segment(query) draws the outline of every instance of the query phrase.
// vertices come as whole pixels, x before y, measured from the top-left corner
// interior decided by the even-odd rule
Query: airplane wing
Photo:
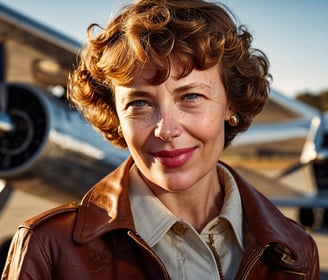
[[[43,88],[47,88],[58,85],[65,87],[68,73],[72,67],[76,62],[76,56],[77,52],[81,46],[81,43],[74,40],[69,37],[62,34],[13,10],[8,8],[0,3],[0,37],[1,53],[3,58],[1,68],[2,76],[2,80],[17,82],[16,81],[32,84]]]
[[[328,205],[328,191],[324,190],[311,194],[305,193],[294,188],[289,185],[275,179],[276,178],[271,178],[253,170],[250,170],[244,167],[235,166],[235,168],[242,177],[247,178],[247,181],[273,202],[276,206],[283,207],[289,207],[312,208],[316,207],[319,208],[326,208]]]

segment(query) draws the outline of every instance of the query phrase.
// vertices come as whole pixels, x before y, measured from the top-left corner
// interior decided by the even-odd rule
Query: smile
[[[168,151],[169,150],[164,150],[153,153],[151,154],[164,166],[170,168],[175,168],[179,167],[183,165],[190,159],[194,152],[195,148],[187,148],[185,149],[180,149]]]

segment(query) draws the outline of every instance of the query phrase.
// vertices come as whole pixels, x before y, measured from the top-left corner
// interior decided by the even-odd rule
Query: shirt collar
[[[130,170],[130,178],[129,193],[132,211],[136,229],[139,235],[152,247],[160,240],[178,219],[175,215],[168,210],[162,203],[151,191],[138,173],[137,165],[133,165]]]
[[[241,199],[238,187],[236,181],[232,175],[226,167],[219,163],[217,167],[221,186],[223,186],[225,195],[223,205],[220,213],[218,217],[209,222],[202,231],[202,234],[214,233],[221,230],[220,227],[222,228],[226,227],[221,223],[225,223],[222,220],[226,221],[230,226],[236,238],[238,244],[242,251],[244,250],[243,239],[244,241],[243,226],[243,213]]]
[[[137,166],[133,165],[130,170],[130,178],[129,193],[134,220],[136,229],[140,236],[152,247],[169,231],[173,224],[179,220],[175,215],[168,210],[156,196],[152,193],[138,173]],[[243,251],[243,216],[241,200],[238,187],[231,173],[222,165],[218,164],[218,172],[221,184],[225,189],[224,191],[225,195],[224,202],[220,215],[209,223],[203,230],[202,233],[205,233],[213,228],[220,218],[225,219],[231,226],[239,246]]]

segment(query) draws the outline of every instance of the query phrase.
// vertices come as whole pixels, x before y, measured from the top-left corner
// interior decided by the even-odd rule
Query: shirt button
[[[187,227],[181,223],[177,222],[172,226],[172,228],[173,232],[178,235],[183,235],[188,231],[188,227]]]

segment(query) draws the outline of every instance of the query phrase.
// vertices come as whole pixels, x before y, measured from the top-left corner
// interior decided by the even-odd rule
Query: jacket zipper
[[[252,269],[257,261],[261,258],[265,251],[270,245],[268,244],[263,247],[262,247],[256,252],[251,260],[250,259],[249,265],[246,270],[244,274],[243,274],[241,278],[242,280],[247,279],[249,273]]]
[[[294,264],[293,263],[293,262],[288,259],[289,257],[289,255],[285,253],[281,253],[280,256],[280,260],[284,263],[290,265]],[[305,280],[306,275],[305,273],[293,271],[292,270],[282,269],[282,271],[285,271],[287,273],[300,276],[303,276]]]
[[[263,255],[267,248],[271,246],[268,244],[263,247],[262,247],[256,252],[254,256],[251,260],[249,265],[246,270],[244,274],[242,275],[241,280],[246,280],[248,276],[249,273],[252,269],[256,263]],[[283,269],[282,271],[284,271],[287,273],[293,274],[294,275],[303,276],[305,280],[306,274],[299,272],[288,270]],[[281,261],[288,264],[284,257],[285,257],[284,254],[281,258]]]
[[[151,248],[143,243],[141,237],[137,236],[139,235],[131,231],[128,231],[127,233],[136,243],[147,251],[154,259],[160,266],[162,271],[164,274],[165,279],[170,280],[172,280],[171,279],[169,275],[165,266],[158,256],[151,250]]]
[[[306,274],[304,273],[298,272],[287,270],[281,270],[284,271],[287,273],[300,276],[303,276],[304,279],[306,279]]]

